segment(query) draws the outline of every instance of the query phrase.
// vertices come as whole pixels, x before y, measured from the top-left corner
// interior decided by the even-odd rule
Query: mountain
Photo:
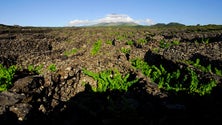
[[[162,27],[167,25],[164,23],[158,23],[151,26],[156,27]]]
[[[177,27],[184,26],[186,25],[179,23],[175,22],[171,22],[167,24],[163,23],[158,23],[154,25],[151,26],[155,27]]]
[[[132,22],[111,22],[109,23],[99,23],[91,26],[139,26],[139,24]]]
[[[184,26],[186,25],[179,23],[175,22],[171,22],[166,25],[168,26]]]

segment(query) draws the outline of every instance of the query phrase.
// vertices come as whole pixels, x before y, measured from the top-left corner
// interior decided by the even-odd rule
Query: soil
[[[184,61],[200,59],[201,64],[205,66],[211,64],[212,68],[222,69],[222,27],[213,25],[201,26],[161,27],[28,27],[10,26],[0,25],[0,63],[6,67],[13,65],[20,67],[20,70],[16,72],[13,81],[13,85],[6,91],[0,92],[0,117],[1,125],[31,125],[47,124],[58,125],[89,124],[100,124],[107,125],[111,124],[164,125],[182,125],[211,124],[222,123],[222,87],[222,77],[214,74],[201,71],[197,71],[199,77],[208,78],[213,78],[217,80],[217,86],[213,88],[211,94],[203,96],[181,93],[172,93],[158,88],[158,83],[154,83],[139,70],[136,70],[131,64],[130,60],[138,58],[142,59],[150,64],[159,65],[161,64],[170,71],[189,66]],[[132,79],[138,78],[140,80],[131,86],[126,92],[115,90],[116,91],[96,92],[92,91],[92,87],[97,85],[97,81],[83,73],[83,69],[96,72],[112,69],[117,69],[122,74],[130,73]],[[97,54],[92,55],[93,44],[99,40],[102,41],[102,45]],[[42,67],[40,73],[28,70],[28,66]],[[123,53],[120,48],[126,48],[130,49],[130,53]],[[180,44],[172,44],[172,41],[176,41]],[[49,69],[53,65],[55,66],[55,70]],[[142,40],[148,41],[144,43],[140,42]],[[128,45],[129,40],[133,43]]]

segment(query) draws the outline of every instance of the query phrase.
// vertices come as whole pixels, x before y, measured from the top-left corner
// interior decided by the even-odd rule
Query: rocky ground
[[[214,87],[210,95],[200,96],[181,93],[171,93],[158,88],[157,83],[154,83],[140,71],[135,69],[131,64],[130,60],[137,58],[143,59],[150,64],[162,64],[170,70],[174,70],[188,65],[184,63],[184,61],[200,59],[201,64],[205,66],[211,64],[212,68],[222,69],[222,26],[208,25],[210,26],[161,27],[89,27],[73,28],[22,27],[0,26],[0,63],[7,67],[15,65],[21,68],[16,73],[13,80],[13,85],[6,91],[0,92],[0,119],[1,125],[15,124],[22,125],[27,125],[31,124],[35,125],[44,124],[62,125],[83,124],[132,124],[163,125],[175,125],[179,124],[186,125],[222,123],[222,87],[222,77],[211,73],[207,73],[199,71],[199,76],[209,78],[213,78],[217,80],[217,86]],[[140,80],[129,88],[127,92],[117,91],[96,92],[92,91],[92,87],[95,86],[97,81],[83,73],[83,69],[95,72],[99,72],[108,69],[114,69],[118,69],[121,74],[131,73],[129,77]],[[92,50],[95,42],[102,41],[101,47],[97,53],[93,55]],[[41,67],[41,72],[30,71],[28,66]],[[129,52],[123,52],[122,48],[130,50]]]

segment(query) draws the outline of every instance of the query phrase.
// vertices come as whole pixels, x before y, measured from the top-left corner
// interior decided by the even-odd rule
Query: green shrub
[[[74,48],[75,49],[68,50],[70,51],[65,51],[64,54],[66,56],[70,56],[76,54],[78,50]]]
[[[215,69],[215,74],[219,76],[222,76],[222,70],[220,70],[216,68]]]
[[[210,64],[207,66],[206,67],[201,65],[200,60],[198,57],[195,61],[196,62],[192,61],[185,61],[185,63],[191,65],[200,70],[204,72],[208,72],[213,73],[217,75],[222,76],[221,73],[222,71],[217,69],[216,66],[213,71],[212,68],[211,64]]]
[[[93,49],[92,47],[91,53],[92,55],[96,55],[99,51],[101,47],[102,43],[102,42],[103,41],[100,40],[96,41],[93,45]]]
[[[143,45],[147,43],[147,40],[142,38],[141,38],[136,42],[139,44]]]
[[[158,84],[159,88],[163,89],[167,91],[173,91],[177,92],[180,91],[184,91],[189,94],[197,94],[201,96],[208,94],[210,94],[214,86],[215,87],[216,85],[216,80],[212,79],[207,83],[201,83],[198,76],[194,70],[188,67],[183,71],[182,71],[178,69],[176,71],[170,72],[168,71],[161,65],[158,67],[154,65],[148,65],[147,63],[140,59],[133,59],[135,60],[131,60],[131,64],[137,69],[141,70],[143,74],[151,78],[152,81]],[[198,64],[198,61],[195,63]]]
[[[40,74],[43,67],[43,65],[33,66],[35,65],[28,65],[28,71],[34,73]]]
[[[112,45],[112,41],[110,40],[108,40],[104,43],[111,45]]]
[[[179,45],[180,43],[180,41],[178,40],[173,40],[172,43],[172,45]]]
[[[84,68],[83,73],[91,77],[97,81],[97,87],[93,87],[92,90],[95,92],[106,92],[108,90],[113,91],[111,90],[127,91],[130,86],[138,81],[138,79],[133,80],[129,80],[130,74],[125,75],[127,76],[122,76],[122,74],[117,70],[106,70],[99,73],[95,73],[85,69]]]
[[[0,64],[0,91],[2,91],[6,90],[12,86],[12,81],[14,77],[15,72],[16,74],[17,68],[16,66],[10,66],[9,68],[5,68],[4,66]]]
[[[125,48],[123,47],[120,49],[122,53],[127,54],[129,54],[131,50],[130,48]]]
[[[117,38],[117,40],[122,41],[126,38],[124,35],[118,35]]]
[[[50,64],[52,65],[49,65],[48,69],[53,72],[56,72],[57,70],[56,65],[54,64]]]
[[[170,47],[171,45],[171,43],[169,42],[164,41],[166,40],[161,40],[159,43],[159,47],[165,49]]]
[[[134,43],[134,41],[130,40],[126,42],[126,45],[133,45]]]
[[[210,94],[214,86],[215,87],[217,85],[216,80],[212,79],[211,79],[209,83],[204,84],[200,84],[198,77],[199,76],[195,73],[197,72],[195,72],[189,68],[186,69],[189,71],[189,74],[191,77],[189,89],[189,93],[193,94],[196,93],[197,93],[202,96],[208,94]]]
[[[201,43],[208,44],[209,42],[209,38],[205,39],[207,38],[203,39],[205,38],[202,38]]]

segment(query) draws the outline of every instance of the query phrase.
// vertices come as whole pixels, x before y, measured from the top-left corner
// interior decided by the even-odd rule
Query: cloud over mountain
[[[132,18],[127,15],[121,14],[108,14],[107,16],[103,18],[98,20],[99,23],[110,23],[125,22],[134,22],[134,20]]]
[[[68,23],[68,26],[83,26],[92,25],[100,23],[117,23],[121,22],[130,23],[135,23],[143,25],[152,25],[155,23],[150,19],[140,20],[136,20],[127,15],[123,14],[110,14],[106,15],[104,18],[93,20],[81,20],[77,19],[73,20]]]
[[[90,21],[88,20],[81,20],[75,19],[77,20],[73,20],[69,22],[69,26],[83,25],[86,25],[90,23]]]

